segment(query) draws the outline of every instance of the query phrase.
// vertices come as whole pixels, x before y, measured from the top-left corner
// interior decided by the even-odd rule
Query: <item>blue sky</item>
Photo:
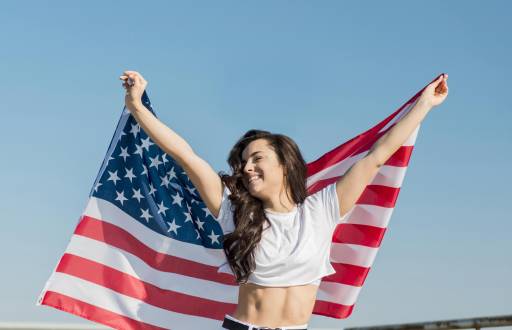
[[[0,202],[2,213],[0,292],[0,321],[87,322],[79,318],[47,307],[35,307],[35,300],[66,246],[81,213],[122,109],[124,91],[118,78],[125,69],[140,71],[149,82],[147,89],[158,117],[182,136],[217,170],[227,170],[226,155],[238,137],[252,127],[290,135],[298,144],[308,162],[381,121],[442,71],[449,74],[450,95],[424,119],[404,183],[383,244],[362,290],[352,315],[344,320],[311,317],[312,327],[343,327],[510,314],[512,303],[512,217],[510,213],[512,119],[510,94],[512,70],[511,3],[506,1],[363,1],[278,1],[238,2],[232,1],[142,2],[5,1],[0,12],[0,82],[3,128],[0,141],[2,150]]]

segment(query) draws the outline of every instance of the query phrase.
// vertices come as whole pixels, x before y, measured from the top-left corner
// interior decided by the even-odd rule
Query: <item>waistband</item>
[[[308,323],[303,324],[301,325],[297,325],[281,326],[276,328],[272,328],[258,325],[242,321],[228,314],[225,314],[224,322],[223,323],[223,328],[225,324],[229,322],[230,321],[226,321],[226,319],[239,323],[239,325],[243,325],[247,326],[246,330],[267,329],[276,329],[289,330],[287,329],[307,330]],[[225,329],[229,329],[231,328],[227,328]]]

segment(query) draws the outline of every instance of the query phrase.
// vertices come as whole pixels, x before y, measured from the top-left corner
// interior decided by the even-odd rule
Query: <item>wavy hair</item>
[[[221,179],[231,192],[229,197],[233,206],[233,214],[235,227],[234,231],[225,235],[223,241],[223,248],[230,266],[236,278],[237,283],[246,283],[249,276],[255,268],[254,250],[261,239],[264,223],[271,225],[265,213],[262,201],[249,193],[243,183],[243,176],[242,153],[247,145],[256,139],[265,139],[276,154],[279,162],[283,166],[285,190],[289,187],[291,194],[291,200],[298,204],[302,204],[307,196],[306,182],[307,172],[307,166],[297,145],[292,139],[285,135],[272,133],[268,131],[252,129],[248,131],[238,140],[229,153],[228,162],[232,172],[232,176],[223,172],[219,172]]]

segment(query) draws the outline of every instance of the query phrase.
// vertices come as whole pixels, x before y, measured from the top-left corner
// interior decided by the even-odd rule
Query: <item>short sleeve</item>
[[[234,231],[234,221],[232,208],[232,204],[228,196],[231,194],[230,190],[225,186],[222,197],[221,204],[218,217],[216,218],[214,217],[220,225],[224,235]]]
[[[339,224],[346,220],[348,213],[341,217],[340,216],[340,209],[338,196],[336,188],[336,182],[333,182],[310,196],[312,198],[312,202],[317,206],[323,208],[324,214],[331,227],[334,227]]]

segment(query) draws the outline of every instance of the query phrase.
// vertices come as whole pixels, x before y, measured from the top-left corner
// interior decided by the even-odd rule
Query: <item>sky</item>
[[[187,140],[197,153],[217,170],[228,170],[226,159],[232,144],[251,127],[288,135],[298,143],[305,158],[309,162],[381,121],[442,72],[448,73],[449,96],[444,103],[429,113],[421,125],[410,164],[386,235],[350,318],[339,320],[312,315],[310,327],[336,328],[512,314],[512,217],[510,213],[512,119],[511,82],[512,70],[511,1],[433,1],[215,1],[145,1],[3,1],[0,13],[0,83],[2,123],[0,146],[2,151],[0,201],[2,213],[0,291],[0,321],[91,323],[48,307],[35,307],[37,297],[64,251],[84,207],[123,108],[124,92],[118,77],[125,70],[139,71],[148,82],[147,91],[159,119]]]

